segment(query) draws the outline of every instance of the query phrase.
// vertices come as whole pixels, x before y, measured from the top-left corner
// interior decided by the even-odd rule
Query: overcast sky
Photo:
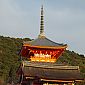
[[[78,53],[83,54],[85,55],[85,0],[44,0],[46,1],[40,0],[0,0],[0,35],[2,36],[17,37],[24,38],[28,38],[26,37],[33,39],[37,38],[38,34],[39,34],[40,24],[40,12],[41,4],[44,3],[44,12],[45,30],[45,34],[47,37],[48,38],[54,41],[59,43],[63,43],[68,44],[68,49],[71,50],[72,50]]]

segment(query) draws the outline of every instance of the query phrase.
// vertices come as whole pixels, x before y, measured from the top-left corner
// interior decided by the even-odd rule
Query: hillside
[[[9,78],[9,76],[11,76],[13,81],[17,82],[16,81],[16,71],[20,63],[19,59],[19,55],[18,54],[22,46],[22,42],[24,41],[28,41],[32,39],[26,38],[23,39],[19,38],[13,38],[0,36],[0,83],[4,82],[4,81],[8,82]],[[63,54],[58,60],[57,62],[59,62],[69,65],[75,65],[80,66],[80,70],[83,77],[85,78],[85,59],[84,55],[79,55],[81,54],[76,53],[73,51],[66,50]],[[84,85],[83,83],[82,85]]]

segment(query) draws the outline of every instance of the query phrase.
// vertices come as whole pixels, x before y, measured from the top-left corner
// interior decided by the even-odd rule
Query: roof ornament
[[[43,10],[43,6],[42,4],[41,11],[41,15],[40,28],[40,33],[38,37],[40,38],[45,37],[44,28],[44,19]]]

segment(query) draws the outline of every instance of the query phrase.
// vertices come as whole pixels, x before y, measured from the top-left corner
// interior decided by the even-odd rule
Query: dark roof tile
[[[63,44],[58,43],[54,42],[49,39],[45,37],[41,38],[38,38],[29,42],[25,42],[23,43],[30,44],[32,46],[52,46],[50,47],[59,46],[66,46],[66,43],[65,45]]]
[[[80,71],[78,66],[65,66],[61,65],[63,66],[56,64],[49,63],[45,64],[46,63],[40,63],[40,64],[36,62],[37,63],[33,62],[35,63],[32,62],[29,62],[29,65],[25,65],[23,69],[24,76],[35,77],[36,76],[42,79],[46,79],[59,80],[59,79],[62,80],[64,79],[69,80],[81,80],[82,78],[80,74]]]

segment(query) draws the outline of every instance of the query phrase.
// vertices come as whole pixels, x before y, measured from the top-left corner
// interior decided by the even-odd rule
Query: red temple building
[[[22,65],[19,68],[17,72],[20,75],[21,81],[20,81],[22,85],[75,85],[75,83],[82,81],[82,78],[80,74],[79,66],[69,66],[61,64],[58,64],[56,63],[58,59],[66,49],[67,48],[67,44],[63,44],[57,43],[53,41],[52,41],[45,36],[44,29],[44,20],[43,11],[43,7],[42,5],[41,12],[41,18],[40,31],[40,35],[39,33],[38,38],[31,41],[28,41],[24,42],[20,53],[21,56],[24,57],[28,58],[28,61],[22,61]]]

